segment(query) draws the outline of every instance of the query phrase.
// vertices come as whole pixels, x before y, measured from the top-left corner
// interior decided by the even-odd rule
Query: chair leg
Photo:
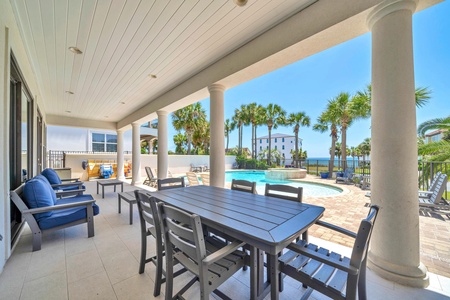
[[[367,259],[367,255],[366,253],[366,257],[362,262],[359,276],[358,285],[358,296],[360,300],[365,300],[367,299],[366,288],[366,267]]]
[[[156,248],[157,253],[156,258],[156,275],[153,295],[156,297],[159,296],[163,279],[163,256],[164,256],[162,246],[157,243]],[[166,276],[166,281],[167,279],[167,274]]]
[[[141,252],[140,259],[139,274],[143,274],[145,270],[146,258],[147,240],[147,236],[145,232],[141,232]]]

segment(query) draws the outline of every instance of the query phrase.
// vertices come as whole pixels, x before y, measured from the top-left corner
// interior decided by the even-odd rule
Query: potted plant
[[[329,172],[327,171],[325,172],[320,172],[320,175],[322,179],[327,179],[329,176]]]

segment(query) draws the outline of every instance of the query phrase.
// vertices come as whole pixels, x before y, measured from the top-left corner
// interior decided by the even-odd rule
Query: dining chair
[[[287,247],[289,250],[279,258],[280,268],[281,272],[301,282],[309,287],[301,299],[307,299],[311,294],[315,290],[333,299],[355,299],[358,292],[358,299],[363,300],[367,299],[366,292],[366,268],[368,248],[373,228],[379,208],[378,206],[372,205],[366,218],[361,221],[357,234],[340,227],[318,220],[317,224],[346,235],[355,238],[355,241],[352,252],[351,257],[349,258],[315,245],[302,240],[296,243],[292,243]]]
[[[176,188],[185,187],[185,185],[184,178],[166,178],[164,179],[158,179],[157,183],[158,189],[158,191]]]
[[[256,182],[253,182],[245,180],[239,180],[233,179],[231,185],[231,190],[235,190],[252,193],[252,194],[256,194]]]
[[[189,186],[196,186],[200,184],[196,173],[192,172],[186,172],[186,174],[189,184]]]
[[[139,270],[139,274],[144,273],[146,264],[150,262],[156,265],[153,295],[156,297],[160,294],[161,286],[165,281],[163,269],[164,246],[162,236],[161,225],[157,208],[157,199],[148,194],[146,191],[140,190],[135,190],[134,192],[136,197],[139,214],[141,231],[141,248]],[[146,257],[147,249],[147,237],[152,236],[156,241],[156,255],[148,258]],[[186,269],[181,269],[173,276],[177,276],[186,271]]]
[[[202,182],[203,185],[208,186],[210,185],[210,174],[208,173],[204,173],[200,174],[200,175]]]
[[[234,241],[228,244],[213,236],[205,236],[203,232],[201,218],[195,214],[190,214],[177,208],[166,205],[159,202],[158,206],[165,243],[166,263],[166,286],[165,295],[166,299],[173,299],[182,298],[182,294],[186,292],[197,280],[200,284],[200,299],[209,299],[212,292],[224,299],[231,299],[217,289],[220,285],[228,279],[244,265],[244,261],[248,259],[246,253],[238,249],[246,244],[239,241]],[[184,267],[196,276],[173,297],[173,262],[174,258],[184,266]]]

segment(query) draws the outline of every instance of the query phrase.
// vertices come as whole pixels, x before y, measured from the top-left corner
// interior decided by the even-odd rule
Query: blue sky
[[[313,124],[326,106],[327,101],[342,92],[353,94],[362,89],[371,81],[371,34],[368,33],[354,39],[235,87],[227,90],[225,94],[225,119],[233,117],[235,108],[254,102],[266,106],[270,103],[277,103],[288,113],[303,111],[310,117]],[[424,107],[417,109],[417,124],[433,118],[450,116],[450,1],[446,1],[413,15],[413,32],[415,75],[416,86],[429,87],[432,91],[432,100]],[[308,157],[327,157],[331,140],[328,134],[323,134],[313,131],[311,127],[307,128],[301,127],[300,136],[303,140],[303,149],[308,151]],[[349,147],[356,146],[366,138],[370,136],[370,119],[356,121],[348,131],[347,143]],[[243,146],[251,148],[251,127],[244,127]],[[230,133],[230,147],[236,146],[238,141],[238,134],[236,130]],[[289,127],[279,127],[271,132],[291,134],[293,129]],[[262,126],[258,128],[258,136],[268,135],[267,127]],[[200,102],[209,115],[209,98]],[[169,128],[169,137],[176,134],[175,129]],[[175,150],[173,141],[170,137],[169,149]]]

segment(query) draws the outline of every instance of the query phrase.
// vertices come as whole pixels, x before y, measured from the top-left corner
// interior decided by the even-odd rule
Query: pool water
[[[285,181],[271,180],[266,180],[264,171],[226,171],[225,181],[231,183],[232,179],[253,181],[256,182],[256,186],[258,194],[265,194],[265,183],[274,184],[284,184],[296,187],[303,187],[303,197],[316,197],[338,195],[343,191],[341,189],[327,185],[303,182],[284,180]]]

